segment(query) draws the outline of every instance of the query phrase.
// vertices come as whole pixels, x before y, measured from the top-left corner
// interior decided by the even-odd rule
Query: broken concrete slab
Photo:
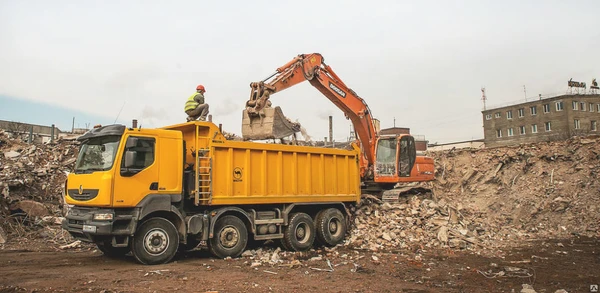
[[[21,153],[14,151],[9,151],[4,153],[4,157],[8,159],[13,159],[18,157],[21,156]]]
[[[32,217],[41,217],[48,216],[49,212],[46,206],[42,203],[30,200],[24,200],[14,203],[16,204],[11,205],[10,210],[14,212],[20,212],[20,211],[24,212],[27,216]]]

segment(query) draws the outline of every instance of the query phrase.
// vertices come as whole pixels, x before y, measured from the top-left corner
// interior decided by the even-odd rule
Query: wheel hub
[[[338,224],[336,220],[332,220],[329,224],[329,231],[333,234],[335,234],[337,232],[338,228]]]
[[[233,248],[239,241],[239,232],[235,228],[231,226],[228,226],[223,228],[219,234],[219,240],[223,247],[229,248]]]
[[[165,230],[159,229],[153,229],[148,231],[144,237],[144,249],[150,254],[154,255],[158,255],[164,253],[169,244],[169,239],[167,234]]]

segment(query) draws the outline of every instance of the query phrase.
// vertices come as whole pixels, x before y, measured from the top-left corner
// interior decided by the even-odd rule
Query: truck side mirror
[[[137,146],[138,140],[138,138],[134,137],[128,137],[126,142],[125,149],[130,149],[136,146]]]
[[[137,151],[126,151],[125,154],[124,163],[124,167],[126,168],[130,168],[134,166],[135,164],[136,159],[137,155]],[[129,139],[128,142],[129,144]]]

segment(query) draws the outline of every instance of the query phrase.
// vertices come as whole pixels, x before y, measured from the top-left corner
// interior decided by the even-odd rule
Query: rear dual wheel
[[[315,226],[311,217],[305,213],[295,213],[290,215],[289,224],[284,229],[282,242],[282,246],[288,250],[299,251],[305,251],[311,248],[315,239]]]
[[[341,211],[335,208],[330,208],[321,211],[317,214],[315,222],[316,228],[316,234],[318,242],[326,246],[334,246],[342,242],[346,233],[347,227],[345,218]]]

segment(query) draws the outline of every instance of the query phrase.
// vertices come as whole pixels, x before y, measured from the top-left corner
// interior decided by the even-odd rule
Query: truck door
[[[120,168],[115,168],[115,178],[113,190],[113,207],[133,207],[147,195],[154,193],[158,193],[159,163],[156,157],[158,146],[156,138],[152,137],[131,135],[126,138],[126,142],[119,161],[118,161]],[[125,165],[127,156],[130,166]]]

